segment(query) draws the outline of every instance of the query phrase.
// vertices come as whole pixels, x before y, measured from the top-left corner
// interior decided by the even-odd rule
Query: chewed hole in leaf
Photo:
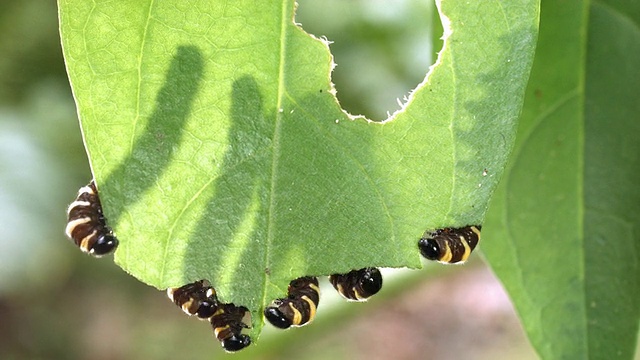
[[[422,81],[430,66],[435,60],[435,52],[432,46],[432,25],[429,19],[436,19],[432,14],[437,11],[432,1],[422,0],[380,1],[353,1],[331,0],[325,1],[299,0],[295,19],[307,32],[328,40],[336,65],[332,73],[332,81],[337,91],[337,96],[344,110],[354,115],[364,115],[368,118],[376,121],[383,120],[401,107],[409,93]],[[413,25],[407,26],[407,21]]]

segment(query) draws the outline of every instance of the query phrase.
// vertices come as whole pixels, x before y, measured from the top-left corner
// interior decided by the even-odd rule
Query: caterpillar
[[[460,228],[444,228],[433,231],[427,231],[419,241],[418,246],[422,255],[429,260],[434,260],[443,263],[460,263],[465,262],[480,240],[480,235],[481,225],[474,225]]]
[[[249,336],[241,333],[243,329],[250,327],[243,322],[244,315],[249,312],[247,308],[243,306],[236,306],[232,303],[222,303],[209,320],[214,331],[216,338],[220,341],[222,346],[226,351],[231,352],[238,351],[250,345],[251,341]]]
[[[243,321],[246,314],[250,311],[244,306],[237,306],[232,303],[220,303],[215,290],[207,280],[200,280],[177,288],[171,288],[167,289],[167,294],[170,300],[184,311],[189,316],[196,316],[200,319],[209,321],[216,337],[227,352],[234,352],[243,349],[251,344],[251,339],[247,334],[242,334],[242,330],[250,327]]]
[[[170,300],[174,302],[179,307],[189,316],[196,315],[199,319],[206,320],[212,317],[220,305],[217,298],[215,290],[207,280],[201,280],[186,285],[179,288],[171,288],[167,289],[167,294]]]
[[[382,286],[382,276],[378,268],[369,267],[358,270],[353,270],[346,274],[334,274],[329,277],[329,281],[338,292],[345,298],[349,300],[360,301],[364,301],[378,292]]]
[[[67,210],[68,220],[65,231],[67,236],[84,252],[96,257],[100,257],[114,251],[118,244],[118,240],[114,235],[112,231],[106,224],[106,220],[103,214],[101,202],[93,179],[88,185],[79,189],[77,197],[69,206]]]
[[[313,277],[304,277],[291,281],[288,287],[288,297],[276,300],[269,306],[264,311],[265,318],[274,326],[282,329],[286,329],[292,326],[302,326],[312,321],[315,316],[319,300],[320,292],[317,278]]]

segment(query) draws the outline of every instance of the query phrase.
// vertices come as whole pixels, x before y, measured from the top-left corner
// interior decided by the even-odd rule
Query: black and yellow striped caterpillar
[[[223,303],[219,302],[215,290],[207,280],[201,280],[183,286],[178,288],[171,288],[167,289],[167,294],[170,299],[187,314],[191,316],[196,316],[200,319],[209,321],[214,331],[216,338],[220,341],[223,348],[229,352],[233,352],[243,349],[251,344],[251,340],[248,335],[242,334],[242,330],[250,327],[244,321],[245,316],[250,312],[245,306],[237,306],[232,303]]]
[[[481,231],[481,226],[477,225],[475,226],[468,226],[460,228],[444,228],[433,231],[427,231],[419,241],[418,246],[422,255],[429,260],[434,260],[443,263],[460,263],[465,262],[480,240]]]
[[[237,306],[232,303],[221,303],[215,313],[209,320],[214,331],[216,338],[220,341],[223,348],[229,352],[234,352],[243,349],[251,344],[251,340],[249,336],[241,333],[243,329],[250,328],[242,319],[250,312],[245,306]]]
[[[315,316],[319,302],[320,292],[317,277],[302,277],[290,282],[288,289],[288,293],[286,298],[277,299],[264,310],[265,317],[273,326],[284,329],[301,326],[311,322]],[[382,288],[382,277],[379,269],[370,267],[352,271],[346,274],[334,274],[329,277],[330,282],[341,295],[349,300],[362,301],[377,293]]]
[[[99,257],[110,253],[115,250],[118,244],[118,240],[113,234],[112,230],[106,225],[106,220],[103,214],[101,202],[93,179],[88,185],[79,189],[76,200],[70,204],[67,210],[68,220],[66,227],[66,235],[84,252],[94,256]]]
[[[188,315],[191,316],[195,315],[200,319],[207,320],[214,314],[218,307],[219,303],[214,289],[207,280],[201,280],[183,286],[179,288],[171,288],[167,289],[167,296]]]
[[[354,270],[346,274],[334,274],[329,277],[329,281],[338,292],[344,297],[349,300],[360,301],[364,301],[373,295],[379,292],[382,286],[382,276],[380,272],[377,268],[369,267],[358,270]]]
[[[269,306],[264,311],[265,318],[274,326],[282,329],[286,329],[292,326],[302,326],[312,321],[315,316],[320,296],[318,281],[316,277],[304,277],[291,281],[288,287],[288,298],[277,299]]]

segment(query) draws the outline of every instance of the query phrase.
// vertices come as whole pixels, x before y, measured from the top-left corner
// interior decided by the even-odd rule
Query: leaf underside
[[[119,266],[144,282],[161,289],[205,278],[214,283],[221,300],[245,305],[253,311],[254,336],[263,324],[259,312],[275,298],[285,296],[288,281],[304,275],[326,275],[366,267],[421,267],[416,242],[426,229],[480,224],[511,149],[533,53],[537,28],[537,2],[528,0],[464,4],[450,0],[440,6],[447,19],[445,47],[429,76],[414,92],[403,110],[381,124],[345,114],[336,100],[330,78],[332,59],[326,44],[306,34],[293,22],[294,1],[145,1],[103,4],[77,0],[59,0],[61,31],[64,53],[87,149],[107,219],[121,241],[114,258]]]

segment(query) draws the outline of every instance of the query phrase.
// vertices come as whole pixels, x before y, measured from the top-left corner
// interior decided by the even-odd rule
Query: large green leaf
[[[512,297],[532,342],[544,359],[630,359],[635,350],[640,312],[640,143],[640,103],[637,99],[640,89],[640,71],[637,65],[640,58],[640,2],[620,1],[589,2],[576,0],[565,2],[543,1],[539,43],[519,129],[517,145],[507,172],[492,203],[485,228],[483,250]]]
[[[302,275],[326,275],[367,266],[420,267],[416,242],[425,229],[481,223],[511,148],[535,44],[538,10],[535,0],[466,3],[451,0],[440,5],[447,21],[448,39],[435,68],[414,93],[404,109],[383,124],[345,115],[336,101],[330,81],[331,57],[324,43],[307,35],[293,23],[294,1],[183,1],[94,2],[81,0],[59,0],[63,49],[78,108],[86,145],[107,218],[120,239],[115,261],[133,276],[160,289],[204,278],[212,280],[222,300],[245,305],[254,311],[255,332],[261,328],[260,310],[273,299],[284,295],[289,281]]]

